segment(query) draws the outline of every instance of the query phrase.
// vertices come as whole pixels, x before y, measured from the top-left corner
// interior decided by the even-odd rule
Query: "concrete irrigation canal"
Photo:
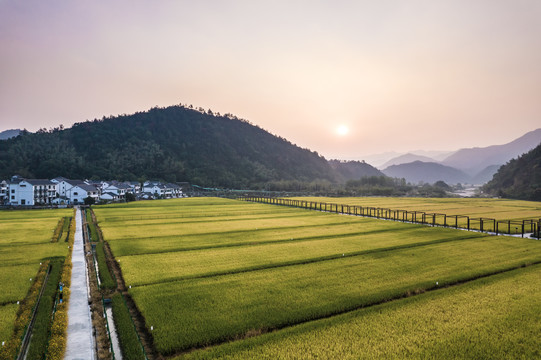
[[[65,359],[70,360],[80,359],[89,360],[95,359],[93,333],[90,309],[88,299],[89,299],[87,269],[85,259],[84,246],[82,228],[82,220],[81,211],[77,208],[76,215],[76,227],[72,257],[71,293],[68,311],[68,319],[67,342]]]

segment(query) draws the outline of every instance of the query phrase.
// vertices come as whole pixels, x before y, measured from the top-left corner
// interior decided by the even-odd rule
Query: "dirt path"
[[[78,359],[91,360],[95,359],[94,348],[94,341],[92,333],[92,326],[88,296],[87,271],[86,266],[82,230],[82,221],[81,212],[78,208],[76,211],[76,227],[74,244],[72,258],[72,271],[68,317],[67,342],[65,359],[72,360]]]

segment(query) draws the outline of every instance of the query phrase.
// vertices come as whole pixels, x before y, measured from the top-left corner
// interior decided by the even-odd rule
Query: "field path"
[[[80,210],[76,210],[76,228],[72,259],[73,266],[72,271],[69,306],[68,311],[68,326],[67,343],[65,359],[72,360],[78,359],[91,360],[95,359],[90,308],[88,304],[88,295],[87,272],[84,254],[84,248],[82,230],[82,218]]]

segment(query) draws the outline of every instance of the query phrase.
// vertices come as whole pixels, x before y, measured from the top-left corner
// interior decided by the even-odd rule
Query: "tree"
[[[92,197],[89,196],[84,199],[84,204],[86,205],[90,205],[88,206],[95,204],[95,199]]]

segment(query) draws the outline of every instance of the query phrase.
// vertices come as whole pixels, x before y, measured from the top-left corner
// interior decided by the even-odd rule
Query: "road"
[[[85,260],[82,227],[82,220],[81,211],[77,208],[76,215],[76,227],[74,244],[72,256],[72,269],[70,295],[68,311],[68,320],[67,343],[66,351],[64,359],[69,360],[91,360],[95,359],[94,349],[95,349],[92,331],[92,326],[90,308],[88,304],[88,281],[86,264]]]

